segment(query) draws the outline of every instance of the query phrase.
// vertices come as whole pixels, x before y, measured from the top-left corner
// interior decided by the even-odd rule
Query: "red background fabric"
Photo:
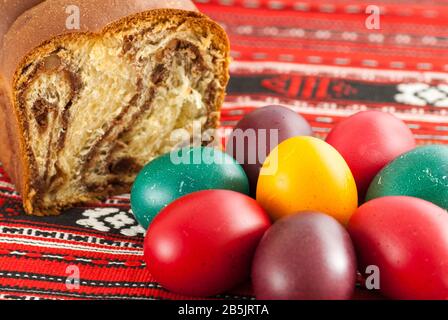
[[[448,144],[448,1],[413,0],[374,1],[381,8],[380,30],[368,30],[364,24],[369,15],[365,13],[370,2],[351,0],[314,1],[304,0],[197,0],[198,8],[224,26],[231,40],[233,61],[231,68],[232,78],[223,112],[222,131],[224,136],[243,115],[258,107],[270,104],[286,104],[301,114],[312,124],[315,135],[323,138],[337,122],[360,110],[374,109],[392,112],[409,124],[420,144],[435,143]],[[0,299],[189,299],[168,292],[159,286],[145,268],[142,247],[143,231],[131,217],[128,196],[114,197],[101,204],[72,209],[58,217],[40,218],[25,216],[20,199],[4,170],[0,166]],[[252,299],[249,284],[229,294],[215,297],[219,299]],[[71,266],[78,267],[81,283],[79,290],[67,288],[66,282]],[[356,298],[374,298],[378,296],[359,289]]]

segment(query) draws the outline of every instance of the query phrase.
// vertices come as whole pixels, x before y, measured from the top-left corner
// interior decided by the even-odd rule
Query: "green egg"
[[[430,145],[417,148],[399,157],[383,169],[376,177],[371,184],[367,194],[367,200],[388,196],[410,196],[423,199],[431,202],[447,210],[448,210],[448,146],[438,145]]]
[[[144,167],[135,180],[131,193],[131,205],[134,215],[139,223],[146,229],[161,210],[177,199],[191,193],[204,190],[219,189],[230,190],[249,195],[249,184],[248,179],[242,167],[230,156],[214,148],[196,148],[188,147],[162,156],[154,160]]]

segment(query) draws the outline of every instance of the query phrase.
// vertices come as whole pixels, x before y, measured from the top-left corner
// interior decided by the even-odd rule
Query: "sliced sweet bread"
[[[8,141],[3,143],[1,151],[13,179],[20,188],[24,201],[24,207],[29,214],[41,215],[58,214],[64,209],[80,203],[93,201],[108,196],[128,192],[137,173],[150,160],[173,149],[180,144],[189,143],[196,125],[205,130],[216,128],[219,123],[219,113],[228,79],[229,47],[225,32],[215,23],[200,13],[175,9],[153,9],[120,18],[96,30],[62,33],[49,38],[17,60],[17,54],[8,54],[8,49],[23,38],[32,36],[15,24],[6,36],[3,51],[3,108],[6,119],[5,127],[8,131]],[[44,8],[50,0],[25,13],[35,20],[43,20]],[[81,15],[83,6],[90,1],[80,1]],[[182,8],[189,2],[182,0]],[[161,1],[145,1],[149,4]],[[52,1],[59,5],[62,1]]]

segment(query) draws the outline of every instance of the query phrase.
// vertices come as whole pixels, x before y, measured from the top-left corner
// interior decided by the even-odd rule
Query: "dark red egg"
[[[355,289],[356,279],[356,259],[354,249],[349,235],[342,225],[335,219],[322,213],[306,212],[284,218],[275,223],[263,238],[256,252],[252,270],[252,277],[256,298],[264,300],[343,300],[352,298]]]
[[[249,179],[250,184],[251,194],[255,195],[256,189],[261,167],[269,153],[282,142],[292,137],[299,136],[308,136],[312,135],[312,129],[308,122],[301,116],[289,108],[282,106],[275,105],[261,108],[254,111],[247,115],[238,123],[229,139],[226,152],[235,158],[241,164]]]

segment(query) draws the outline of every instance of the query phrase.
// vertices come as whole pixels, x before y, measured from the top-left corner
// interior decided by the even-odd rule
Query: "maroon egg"
[[[256,298],[263,300],[340,300],[351,299],[354,293],[356,282],[356,258],[353,244],[347,231],[333,218],[325,214],[314,212],[305,212],[279,220],[264,236],[256,252],[252,269],[252,277]]]
[[[312,135],[312,129],[308,122],[301,116],[287,107],[275,105],[261,108],[254,111],[247,115],[238,123],[229,139],[227,146],[227,153],[234,157],[243,167],[249,179],[252,194],[255,194],[258,179],[261,167],[269,153],[280,143],[292,137],[299,136],[307,136]]]

